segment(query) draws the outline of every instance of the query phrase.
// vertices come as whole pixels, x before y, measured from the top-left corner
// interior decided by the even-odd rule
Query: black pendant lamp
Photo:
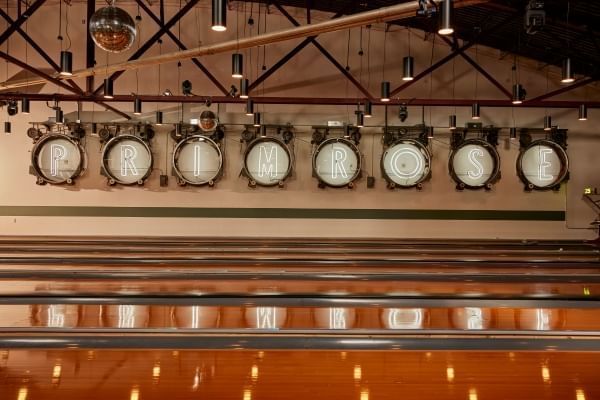
[[[23,98],[21,101],[21,112],[24,114],[29,114],[30,112],[30,100],[27,98]]]
[[[141,115],[142,113],[142,102],[140,98],[136,97],[134,100],[134,114],[137,115]]]
[[[113,87],[113,82],[110,78],[106,78],[105,80],[104,78],[104,92],[103,97],[107,99],[111,99],[114,98]]]
[[[551,116],[547,115],[544,118],[544,130],[546,131],[550,131],[552,128],[552,120]]]
[[[444,0],[440,3],[441,9],[440,18],[441,18],[439,27],[438,32],[441,35],[450,35],[454,33],[454,29],[452,25],[452,0]]]
[[[260,112],[256,112],[255,114],[254,112],[254,127],[260,127],[261,125],[261,114]]]
[[[92,123],[91,126],[91,132],[92,134],[96,134],[98,132],[97,127],[97,123]]]
[[[156,114],[156,125],[162,125],[163,123],[163,115],[162,111],[157,111]]]
[[[246,115],[249,116],[253,116],[254,114],[254,102],[252,99],[248,99],[246,103]]]
[[[526,94],[526,92],[522,85],[517,83],[513,85],[512,105],[513,104],[522,104],[522,103],[525,98]]]
[[[562,71],[562,76],[561,83],[573,83],[575,79],[573,75],[571,63],[571,58],[567,58],[563,60]]]
[[[69,51],[61,51],[60,64],[60,75],[63,76],[72,76],[72,53]]]
[[[457,121],[456,115],[450,115],[449,118],[449,129],[452,130],[456,130],[457,126],[456,120]]]
[[[249,85],[249,80],[247,79],[242,79],[240,83],[240,95],[239,97],[243,99],[248,99],[249,95],[248,93]]]
[[[212,30],[220,32],[227,30],[226,24],[227,8],[227,0],[212,0]]]
[[[480,107],[479,103],[473,103],[472,106],[472,119],[474,119],[476,120],[480,119]]]
[[[364,115],[362,111],[358,110],[356,113],[356,125],[359,129],[360,128],[364,127]]]
[[[578,120],[581,121],[587,121],[587,107],[585,104],[581,104],[579,107],[579,116]]]
[[[232,56],[232,77],[240,79],[243,78],[243,55],[239,53],[234,53]]]
[[[411,56],[407,56],[403,58],[403,81],[412,81],[414,78],[414,58]]]
[[[371,118],[372,116],[372,102],[369,100],[368,99],[365,103],[364,112],[364,117],[367,118]]]
[[[389,102],[390,100],[390,83],[389,81],[385,81],[381,83],[381,101],[384,102]]]
[[[7,121],[4,124],[4,133],[6,134],[10,134],[11,132],[11,122]]]
[[[434,137],[434,128],[432,127],[428,127],[427,130],[427,138],[429,139],[433,139]]]
[[[517,128],[515,127],[511,127],[509,133],[510,140],[515,140],[517,136]]]
[[[64,115],[62,110],[60,107],[55,109],[55,120],[56,124],[61,125],[64,123]]]

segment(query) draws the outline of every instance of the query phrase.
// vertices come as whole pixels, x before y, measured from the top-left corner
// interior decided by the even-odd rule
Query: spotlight
[[[104,92],[103,97],[107,99],[112,99],[114,98],[113,87],[113,82],[110,78],[106,78],[105,80],[104,78]]]
[[[240,93],[239,97],[243,99],[247,99],[249,97],[248,92],[249,84],[249,80],[247,79],[242,79],[240,83]]]
[[[18,112],[18,106],[17,102],[13,100],[9,100],[7,106],[7,112],[9,116],[13,116],[17,114]]]
[[[142,102],[140,98],[136,97],[134,101],[134,114],[137,115],[141,115],[142,113]]]
[[[522,85],[520,84],[514,84],[513,86],[513,90],[512,103],[516,105],[518,104],[522,104],[526,97],[526,91]]]
[[[552,130],[552,120],[551,116],[547,115],[544,118],[544,131],[548,131]]]
[[[234,78],[241,79],[243,76],[243,55],[239,53],[234,53],[232,56],[232,77]]]
[[[256,127],[260,127],[261,125],[261,116],[260,112],[256,112],[255,114],[254,112],[254,122],[253,126]]]
[[[72,53],[69,51],[61,51],[60,66],[60,75],[63,76],[72,76]]]
[[[449,118],[449,129],[452,130],[456,130],[457,126],[456,120],[456,115],[450,115]]]
[[[408,116],[408,111],[407,106],[403,104],[403,105],[400,106],[399,113],[399,119],[402,121],[400,122],[405,122]]]
[[[385,81],[381,83],[381,101],[384,102],[389,102],[390,100],[390,83],[389,81]]]
[[[561,83],[573,83],[575,79],[574,78],[571,65],[571,58],[567,58],[563,60],[562,69],[562,76]]]
[[[212,0],[212,30],[220,32],[224,31],[228,28],[226,27],[227,5],[227,0]]]
[[[587,121],[587,107],[585,104],[581,104],[579,107],[579,116],[578,120],[581,121]]]
[[[438,33],[441,35],[451,35],[454,31],[452,24],[452,0],[444,0],[441,4],[441,19],[439,28]]]
[[[525,16],[525,27],[526,33],[531,35],[535,34],[541,30],[545,24],[546,13],[544,9],[544,1],[540,0],[530,0],[527,6]]]
[[[246,103],[246,114],[247,116],[251,116],[254,115],[254,102],[252,99],[248,99]]]
[[[412,81],[414,78],[414,59],[412,56],[408,56],[403,58],[403,81]]]
[[[478,120],[479,118],[480,120],[480,107],[479,103],[476,103],[472,104],[472,119]]]
[[[516,127],[511,127],[509,133],[510,140],[515,140],[517,136],[517,131]]]
[[[30,102],[28,98],[23,98],[21,102],[21,112],[24,114],[29,114],[30,112]]]
[[[157,111],[156,114],[156,125],[162,125],[163,123],[163,115],[162,111]]]
[[[371,118],[372,116],[372,102],[369,100],[368,99],[365,103],[364,112],[364,117],[367,118]]]

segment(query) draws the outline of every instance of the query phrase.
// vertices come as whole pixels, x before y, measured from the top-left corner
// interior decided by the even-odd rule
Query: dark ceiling
[[[600,56],[600,1],[576,0],[551,0],[537,1],[544,4],[546,15],[546,22],[543,28],[535,34],[526,33],[524,25],[525,13],[529,0],[492,0],[484,4],[456,9],[454,22],[457,40],[474,40],[483,45],[498,49],[504,52],[526,57],[539,61],[541,67],[548,64],[559,66],[566,57],[572,57],[574,72],[587,76],[597,76],[599,72]],[[397,4],[404,1],[381,0],[266,0],[259,2],[312,9],[334,13],[350,14]],[[437,24],[437,17],[430,18],[418,17],[398,23],[434,33]],[[502,25],[491,32],[486,32],[497,25]]]

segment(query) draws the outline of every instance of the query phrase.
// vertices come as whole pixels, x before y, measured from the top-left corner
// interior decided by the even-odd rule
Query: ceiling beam
[[[40,8],[45,2],[47,0],[36,0],[29,8],[18,17],[16,21],[9,26],[0,36],[0,46],[22,25],[28,18],[32,16],[34,12]]]
[[[600,79],[597,77],[593,77],[589,78],[581,79],[570,85],[561,88],[551,92],[536,97],[526,102],[535,102],[544,100],[549,98],[554,97],[567,92],[594,82],[598,81]]]

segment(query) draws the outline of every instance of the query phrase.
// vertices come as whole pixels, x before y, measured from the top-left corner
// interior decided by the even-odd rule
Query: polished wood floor
[[[464,400],[533,400],[537,399],[576,400],[600,399],[600,353],[536,352],[478,352],[348,351],[205,351],[171,350],[125,351],[119,350],[1,350],[0,355],[0,400],[77,399],[143,400],[152,399],[183,400],[191,399],[274,400],[300,399],[317,400],[395,400],[399,399],[422,400],[459,399]]]

